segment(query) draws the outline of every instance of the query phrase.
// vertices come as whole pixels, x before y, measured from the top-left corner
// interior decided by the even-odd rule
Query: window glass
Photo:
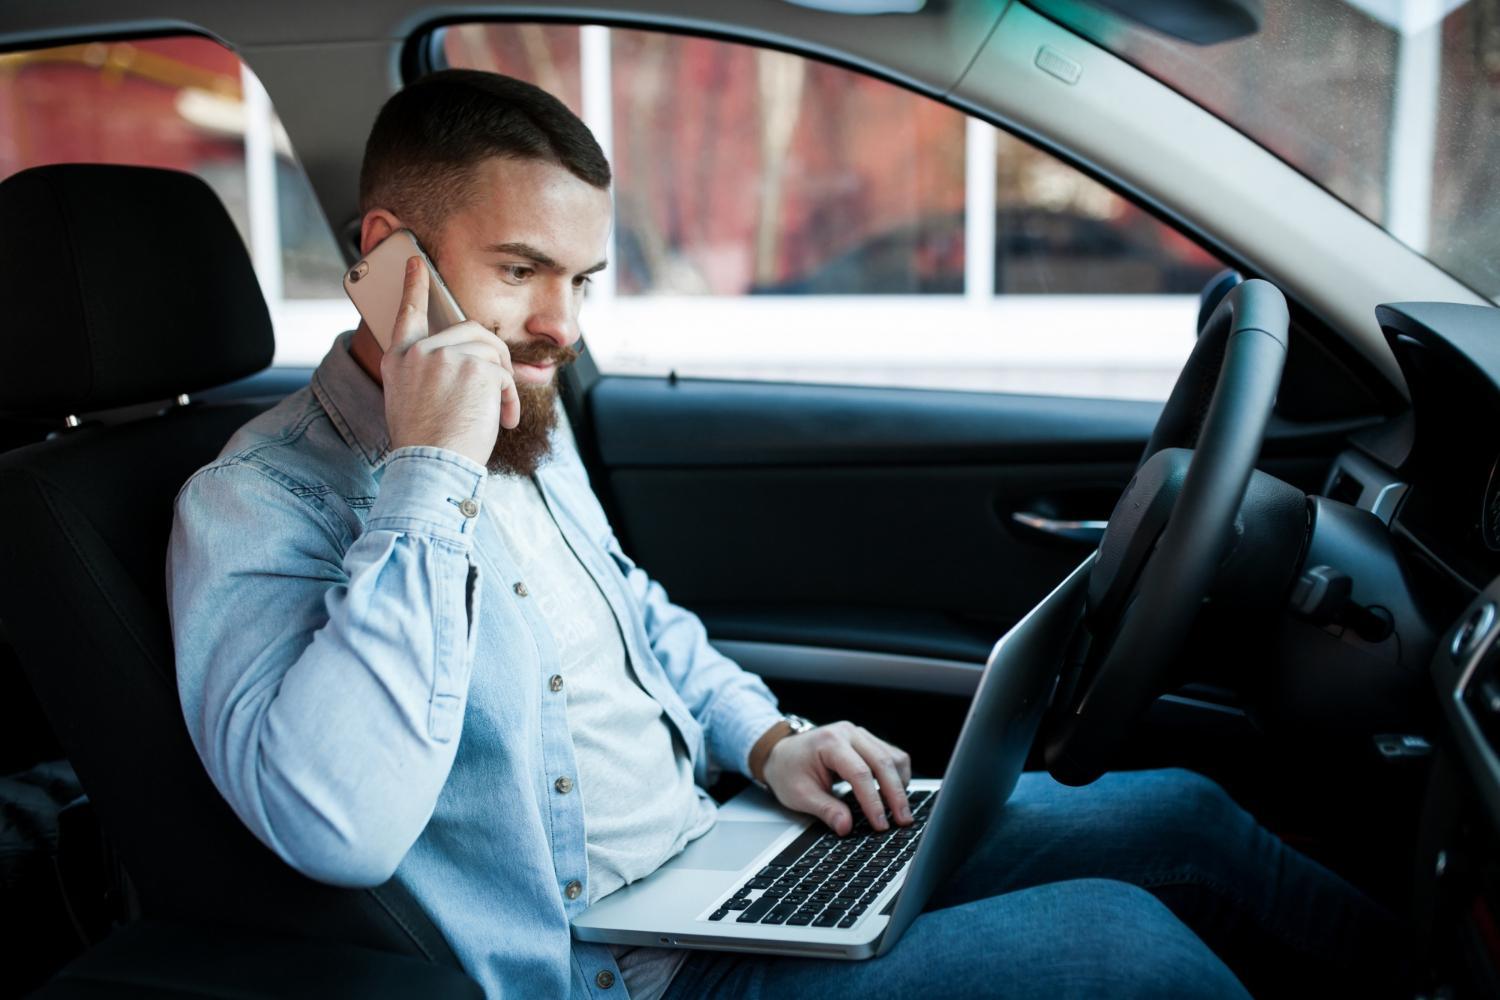
[[[1495,0],[1308,0],[1266,5],[1261,31],[1246,38],[1210,46],[1193,46],[1135,26],[1071,0],[1038,0],[1043,10],[1151,73],[1247,134],[1411,247],[1481,293],[1500,301],[1500,202],[1491,196],[1500,180],[1500,3]]]
[[[176,169],[199,175],[218,194],[249,248],[276,327],[278,364],[312,364],[321,358],[334,334],[358,322],[340,287],[343,263],[323,214],[260,85],[231,51],[202,37],[177,37],[83,44],[0,54],[0,178],[29,167],[56,162],[120,163]]]
[[[560,95],[594,130],[615,168],[616,222],[610,269],[590,289],[582,317],[587,344],[604,372],[786,380],[1164,399],[1193,341],[1197,291],[1223,265],[1166,225],[1062,161],[939,102],[859,72],[745,44],[634,30],[507,23],[446,28],[440,48],[449,65],[486,69],[528,79]]]
[[[917,294],[961,291],[952,274],[963,272],[964,115],[873,78],[785,53],[713,40],[638,31],[613,31],[611,35],[614,152],[622,255],[618,289],[625,294]],[[868,253],[894,237],[901,243],[896,253]]]
[[[1140,208],[1066,163],[1006,133],[997,133],[994,290],[1001,295],[1196,295],[1224,265],[1197,245]]]

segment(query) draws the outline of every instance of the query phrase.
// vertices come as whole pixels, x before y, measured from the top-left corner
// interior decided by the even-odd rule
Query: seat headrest
[[[57,417],[164,399],[221,384],[265,369],[273,357],[274,341],[269,315],[243,241],[216,195],[203,181],[189,174],[161,169],[111,165],[65,164],[30,168],[0,182],[0,344],[0,410],[29,416]]]

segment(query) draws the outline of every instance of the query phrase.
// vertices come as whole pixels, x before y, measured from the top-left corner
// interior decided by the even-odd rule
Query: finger
[[[821,755],[824,763],[840,777],[849,783],[864,814],[876,831],[885,831],[889,826],[872,770],[845,737]]]
[[[443,355],[461,355],[475,357],[506,371],[510,370],[503,362],[501,354],[491,345],[478,342],[463,342],[447,345],[443,350]],[[421,350],[425,349],[426,340],[416,349]],[[433,338],[429,337],[428,342]]]
[[[439,331],[434,331],[424,342],[424,349],[437,349],[454,344],[470,342],[491,343],[503,348],[505,344],[491,331],[475,321],[466,321]]]
[[[419,257],[413,256],[407,260],[402,296],[391,338],[392,349],[405,350],[427,336],[428,282],[427,270]]]
[[[905,824],[912,821],[903,781],[889,747],[863,730],[857,730],[850,743],[867,764],[880,786],[879,793],[890,813],[898,823]]]
[[[838,837],[846,836],[853,828],[853,817],[846,804],[810,779],[803,784],[799,784],[794,791],[794,801],[786,803],[789,807],[819,817]]]
[[[461,343],[473,343],[489,345],[495,350],[499,363],[513,374],[513,365],[508,344],[493,331],[474,321],[468,321],[430,335],[421,342],[422,348],[428,351],[438,350]]]
[[[903,788],[910,783],[912,776],[911,757],[905,751],[893,744],[878,737],[861,727],[859,731],[868,739],[874,742],[876,746],[881,748],[892,758],[902,782]]]
[[[887,744],[893,752],[897,763],[897,767],[902,779],[903,788],[909,786],[913,775],[911,756],[902,749],[892,744]]]
[[[512,370],[505,356],[494,344],[481,341],[470,341],[448,342],[433,349],[429,347],[436,336],[444,336],[440,334],[429,337],[413,346],[412,350],[424,355],[439,355],[445,357],[462,355],[480,358],[512,374]]]
[[[519,423],[521,412],[521,404],[519,392],[513,373],[507,368],[502,368],[500,379],[502,388],[501,415],[500,421],[502,428],[507,430],[514,429]]]
[[[469,343],[450,346],[445,353],[471,357],[482,364],[490,366],[498,384],[501,402],[500,422],[503,429],[514,429],[519,423],[521,403],[518,387],[512,372],[498,361],[493,352],[486,345]]]

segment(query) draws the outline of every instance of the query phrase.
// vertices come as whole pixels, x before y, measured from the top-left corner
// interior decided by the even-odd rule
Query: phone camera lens
[[[368,271],[368,263],[365,261],[361,261],[349,271],[349,280],[351,283],[358,282]]]

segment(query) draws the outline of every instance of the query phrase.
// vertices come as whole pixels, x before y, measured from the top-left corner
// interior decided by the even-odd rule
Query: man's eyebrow
[[[546,253],[528,244],[517,242],[508,242],[485,246],[483,252],[510,255],[523,258],[541,267],[559,272],[566,271],[564,267]],[[589,275],[602,270],[607,266],[607,262],[600,261],[579,274]]]

